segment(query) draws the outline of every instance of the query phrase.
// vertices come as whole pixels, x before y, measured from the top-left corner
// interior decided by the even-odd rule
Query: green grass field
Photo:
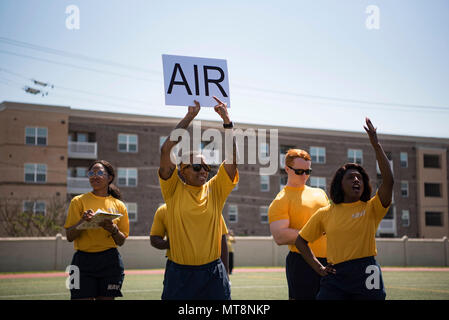
[[[387,293],[387,299],[394,300],[449,300],[449,272],[439,271],[383,271],[384,282]],[[284,300],[288,299],[285,272],[273,271],[275,272],[236,272],[231,276],[233,300]],[[50,277],[48,278],[8,279],[0,279],[0,300],[67,300],[70,296],[65,286],[65,277]],[[138,275],[134,274],[127,274],[122,290],[124,296],[118,299],[133,300],[159,300],[161,295],[163,275],[159,274]]]

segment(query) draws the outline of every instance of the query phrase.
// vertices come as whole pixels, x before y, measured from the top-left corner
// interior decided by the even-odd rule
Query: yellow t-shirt
[[[119,213],[124,216],[113,220],[113,221],[127,238],[129,234],[129,223],[127,210],[125,204],[121,201],[111,196],[105,197],[100,197],[95,195],[91,192],[74,197],[71,201],[68,211],[68,213],[64,227],[66,229],[78,223],[85,211],[89,209],[93,210],[95,212],[99,209],[108,212],[115,213]],[[86,252],[100,252],[112,248],[116,248],[117,246],[109,232],[100,227],[101,228],[83,230],[79,236],[74,241],[74,249]]]
[[[269,223],[276,221],[285,219],[289,220],[289,228],[301,230],[313,214],[319,209],[328,205],[329,205],[329,201],[325,193],[322,189],[305,186],[300,188],[285,186],[278,194],[270,205],[268,213]],[[326,236],[322,235],[308,245],[317,257],[326,258]],[[291,252],[299,252],[295,245],[288,245]]]
[[[221,254],[221,240],[222,232],[221,227],[222,211],[227,197],[238,182],[239,178],[238,171],[232,182],[222,164],[215,176],[202,186],[198,187],[189,185],[183,182],[178,175],[178,168],[176,168],[170,178],[166,180],[159,177],[162,195],[167,206],[166,228],[169,235],[170,249],[171,260],[178,264],[191,265],[200,265],[208,263],[219,258]]]
[[[327,259],[329,263],[336,264],[346,261],[365,257],[377,255],[375,236],[376,231],[380,222],[387,212],[389,207],[384,208],[379,198],[377,192],[376,195],[367,202],[359,201],[352,203],[348,203],[332,204],[327,207],[320,209],[308,222],[300,232],[301,237],[308,241],[313,241],[319,237],[324,231],[327,236]]]
[[[155,215],[153,219],[153,223],[150,232],[150,236],[157,236],[164,237],[165,235],[169,238],[170,238],[166,229],[166,223],[167,225],[166,216],[167,209],[166,204],[163,204],[156,210]],[[221,215],[222,235],[228,234],[228,230],[224,219]],[[168,259],[172,260],[170,253],[170,249],[166,249],[166,255]]]
[[[233,236],[229,235],[227,237],[227,241],[228,251],[229,253],[234,252],[234,249],[232,243],[235,243],[235,238]]]

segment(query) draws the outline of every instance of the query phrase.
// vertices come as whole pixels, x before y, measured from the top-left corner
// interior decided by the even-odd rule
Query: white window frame
[[[326,162],[326,149],[325,147],[311,146],[309,152],[310,150],[310,155],[312,159],[312,163],[315,164],[325,164]],[[320,161],[320,154],[321,150],[323,153],[323,161]],[[313,159],[316,158],[316,160]]]
[[[117,173],[117,184],[118,186],[127,187],[137,187],[138,183],[138,169],[136,168],[126,168],[120,167],[122,168],[118,168]],[[135,170],[136,174],[135,178],[136,180],[136,184],[134,185],[130,185],[129,183],[129,179],[131,178],[129,173],[131,170]],[[122,184],[119,182],[121,177],[126,179],[126,183],[124,184]],[[126,174],[124,177],[119,175],[119,174],[123,169],[126,173]]]
[[[409,185],[408,181],[403,180],[402,182],[401,180],[401,186],[400,184],[401,190],[401,197],[406,198],[410,197],[409,196]],[[407,194],[405,195],[404,196],[403,191],[406,191]],[[405,186],[406,186],[406,188],[402,188]]]
[[[357,164],[362,165],[363,165],[363,150],[361,149],[348,149],[347,154],[347,158],[348,162],[355,163],[357,163],[357,152],[360,152],[361,156],[361,158],[360,156],[361,162]],[[351,153],[353,154],[350,154]]]
[[[29,183],[36,183],[40,184],[48,182],[47,181],[47,166],[46,164],[38,163],[25,163],[24,166],[24,182]],[[28,167],[33,166],[32,171],[34,172],[30,173],[33,174],[33,181],[27,181],[26,178],[27,174],[31,174],[29,173],[31,172],[27,172],[27,165]],[[37,175],[40,174],[44,174],[45,181],[37,181]],[[43,165],[44,169],[44,173],[38,171],[38,167]]]
[[[324,177],[319,177],[313,176],[309,178],[309,183],[310,187],[319,188],[320,188],[326,192],[326,178]]]
[[[268,142],[260,142],[259,145],[259,159],[267,159],[269,158],[270,146]]]
[[[41,146],[47,146],[48,144],[48,128],[46,127],[25,127],[25,143],[26,145]],[[38,142],[38,138],[40,137],[38,133],[39,129],[45,129],[45,144],[39,144]],[[34,129],[34,133],[33,136],[31,136],[27,135],[27,129]],[[27,137],[31,137],[34,138],[34,143],[27,143]]]
[[[269,223],[268,216],[268,206],[260,206],[259,209],[260,218],[260,222],[263,224],[267,224]],[[266,219],[262,218],[265,217],[266,217]],[[267,221],[264,221],[265,220]]]
[[[119,133],[117,137],[117,148],[118,152],[131,153],[137,153],[138,151],[138,136],[137,134],[133,134]],[[136,149],[135,151],[131,151],[130,148],[131,143],[130,142],[130,137],[132,136],[136,138],[136,142],[135,143]],[[123,136],[124,136],[126,141],[125,143],[126,147],[126,150],[120,150],[120,137]],[[134,143],[131,144],[134,145]]]
[[[33,215],[40,214],[40,212],[37,212],[36,209],[38,203],[41,204],[45,205],[44,206],[43,216],[47,215],[46,214],[46,210],[47,208],[46,206],[46,202],[42,200],[38,200],[34,201],[30,200],[24,200],[23,203],[23,212],[26,212],[27,208],[27,204],[32,203],[32,211]]]
[[[401,213],[401,225],[404,227],[409,227],[410,225],[410,210],[406,209],[403,209]],[[407,221],[407,223],[403,223],[406,221]],[[407,217],[405,220],[404,217]]]
[[[89,134],[86,132],[76,132],[76,142],[89,142]],[[84,137],[85,135],[86,139],[84,140],[85,139],[80,139],[80,137]]]
[[[88,174],[88,167],[75,167],[75,177],[79,177],[86,178],[88,177],[87,172]],[[83,175],[78,175],[79,171],[79,170],[83,170],[84,168],[86,175],[82,176]]]
[[[159,139],[159,153],[163,144],[168,137],[169,139],[169,136],[160,136]],[[176,145],[172,148],[172,152],[174,153],[176,157],[178,157],[180,146],[179,142],[177,145]]]
[[[270,190],[270,176],[268,175],[260,175],[260,191],[263,192],[269,192]],[[263,187],[266,186],[266,188]],[[263,181],[264,180],[266,181]]]
[[[280,177],[280,190],[281,190],[287,185],[288,181],[288,175],[284,174],[281,174]],[[284,178],[285,180],[285,184],[282,184],[282,179]]]
[[[129,222],[137,222],[138,220],[138,206],[137,202],[125,202],[125,205],[127,209],[128,214]],[[135,218],[131,220],[130,213],[135,214]],[[135,210],[130,210],[133,209],[134,209],[133,206],[135,206],[135,208]]]
[[[400,152],[400,167],[403,168],[408,168],[408,153],[406,152]],[[405,166],[402,165],[403,160],[405,162]],[[405,159],[403,159],[403,155],[405,155]]]
[[[238,223],[238,205],[234,204],[229,204],[228,207],[228,219],[229,223]],[[234,216],[235,218],[233,221],[231,218],[231,216]]]

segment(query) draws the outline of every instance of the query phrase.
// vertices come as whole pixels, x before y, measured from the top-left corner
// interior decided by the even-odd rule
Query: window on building
[[[326,178],[324,177],[315,177],[313,176],[309,178],[308,183],[311,187],[320,188],[325,191],[326,191]]]
[[[261,175],[260,178],[260,189],[262,192],[266,192],[270,190],[270,176],[266,175]]]
[[[259,208],[260,216],[260,220],[262,224],[268,224],[268,206],[260,206]]]
[[[137,183],[138,173],[136,168],[118,168],[118,185],[121,186],[133,187],[137,186]]]
[[[425,222],[426,226],[443,226],[442,212],[428,211],[426,211],[425,214]]]
[[[76,177],[87,177],[87,173],[88,169],[87,167],[76,167]]]
[[[47,145],[47,128],[30,127],[26,127],[25,130],[25,143],[28,145]]]
[[[403,228],[404,227],[409,227],[410,225],[410,214],[409,210],[402,210],[401,219]]]
[[[285,174],[281,174],[280,177],[280,190],[282,190],[287,184],[288,180],[288,176]]]
[[[44,216],[46,213],[46,205],[45,201],[24,201],[23,204],[23,211],[27,213],[32,213],[36,215],[39,215]]]
[[[394,215],[395,210],[395,206],[393,205],[391,205],[389,209],[383,219],[390,220],[394,219],[395,217],[395,213]]]
[[[126,204],[125,202],[126,209],[127,207],[128,217],[130,222],[136,222],[138,221],[137,216],[138,218],[137,211],[137,203],[133,202],[127,202]]]
[[[323,147],[310,147],[310,155],[313,163],[323,164],[326,163],[326,149]]]
[[[259,159],[267,159],[269,156],[269,143],[263,142],[264,143],[259,143]]]
[[[77,138],[77,142],[89,142],[89,140],[88,133],[77,132],[76,134]]]
[[[160,136],[159,139],[159,149],[161,148],[167,138],[169,138],[169,136]],[[172,152],[174,152],[174,154],[178,156],[179,154],[180,144],[178,144],[173,147]]]
[[[424,168],[440,168],[440,156],[438,155],[428,154],[424,154]]]
[[[400,166],[403,168],[407,168],[408,166],[408,153],[406,152],[401,152],[400,155]]]
[[[363,163],[363,151],[358,149],[348,149],[347,158],[348,158],[348,162],[355,163],[362,165]]]
[[[125,152],[136,153],[138,149],[138,136],[134,134],[118,134],[118,151],[121,152]]]
[[[24,168],[25,182],[34,183],[45,183],[46,181],[47,172],[47,168],[46,164],[38,164],[28,163],[24,165]]]
[[[425,197],[441,197],[441,184],[437,183],[425,183],[424,186]]]
[[[407,197],[409,196],[409,186],[408,181],[401,181],[401,196],[406,198]]]
[[[233,204],[229,204],[228,207],[228,221],[231,223],[237,223],[238,221],[238,209],[237,205]]]

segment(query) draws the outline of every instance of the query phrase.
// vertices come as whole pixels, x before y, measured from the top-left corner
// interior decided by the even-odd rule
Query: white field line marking
[[[57,293],[35,294],[13,295],[0,296],[0,299],[9,298],[33,297],[55,296],[66,296],[70,294],[68,291],[66,292]],[[237,286],[235,287],[231,286],[231,289],[243,289],[264,288],[283,288],[288,286],[286,285],[279,285],[275,286]],[[122,290],[122,293],[129,293],[150,292],[158,292],[156,291],[162,292],[162,288],[158,289],[152,289],[130,290]]]

